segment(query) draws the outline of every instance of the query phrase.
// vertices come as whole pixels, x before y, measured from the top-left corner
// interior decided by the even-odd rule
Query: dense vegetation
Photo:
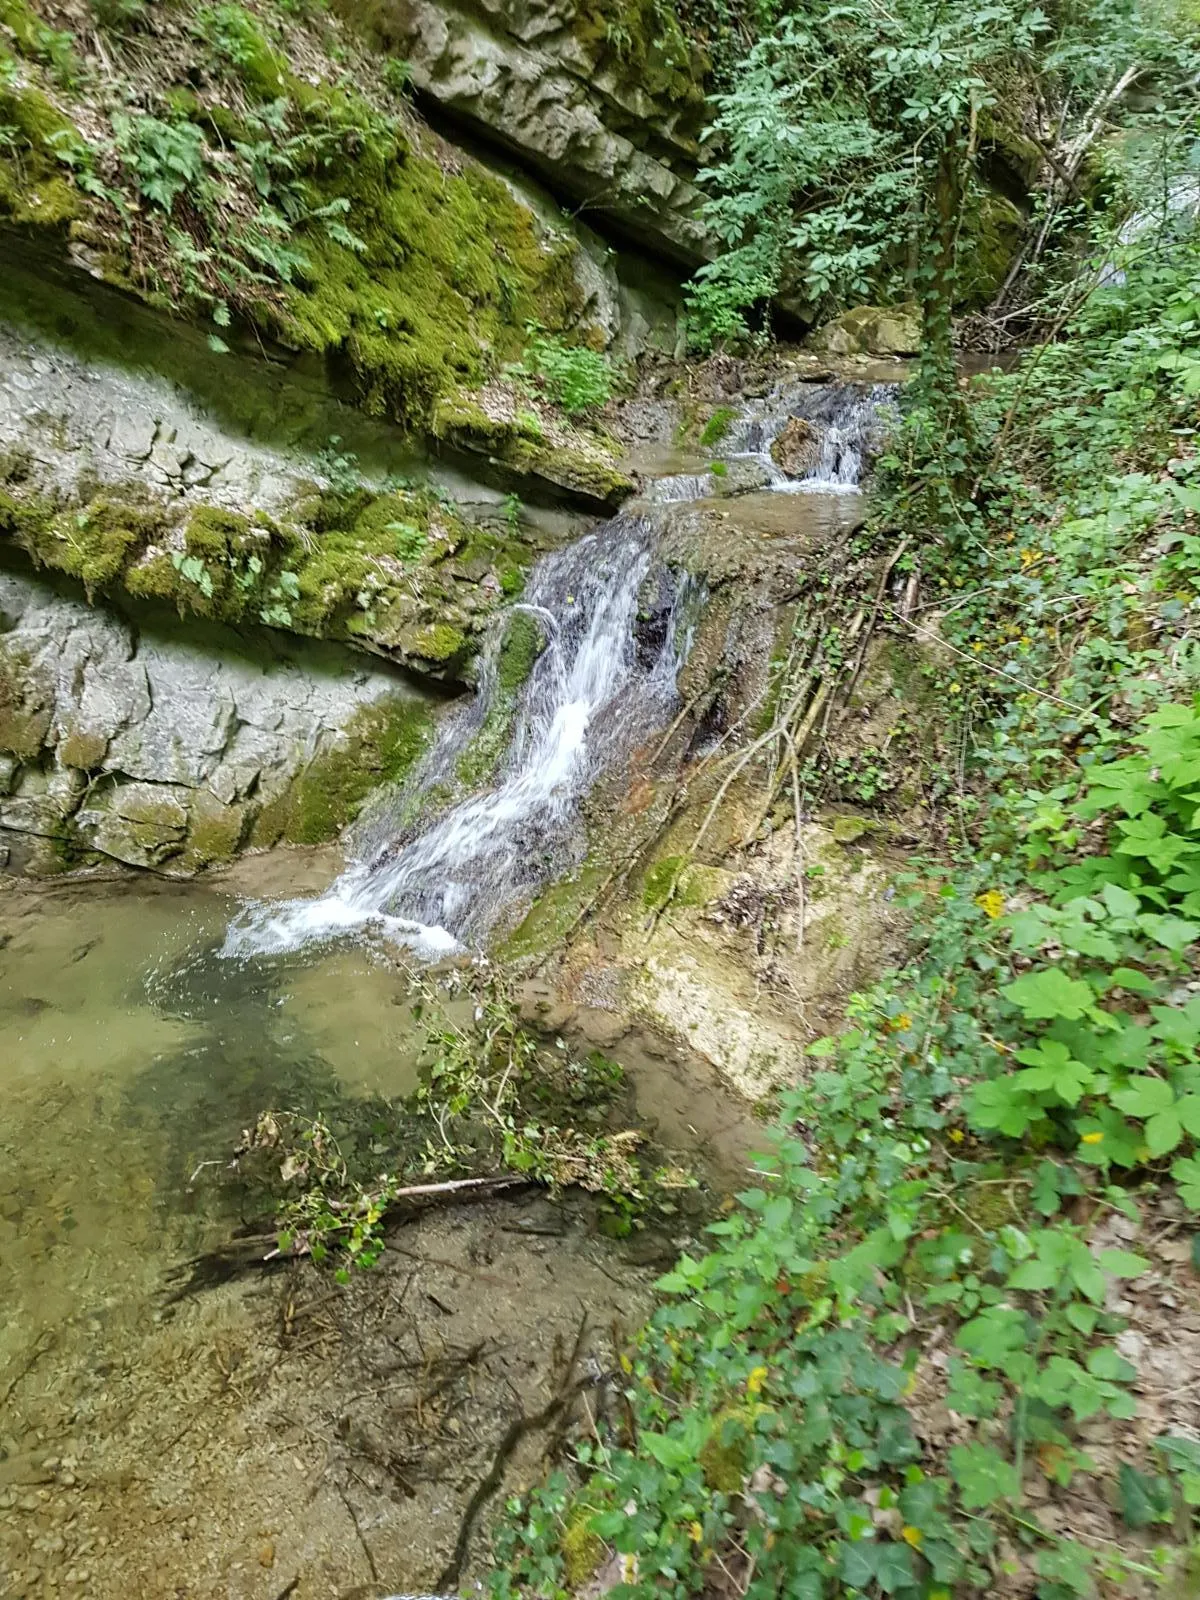
[[[918,388],[878,477],[867,540],[918,579],[923,606],[892,624],[927,647],[923,704],[942,732],[927,779],[941,797],[947,845],[900,882],[915,920],[911,960],[852,1001],[846,1031],[811,1046],[812,1073],[782,1098],[769,1154],[700,1259],[685,1255],[660,1284],[664,1302],[627,1362],[625,1427],[576,1446],[574,1470],[509,1507],[491,1590],[496,1597],[566,1595],[601,1567],[614,1595],[872,1596],[1194,1594],[1200,1581],[1200,1442],[1185,1404],[1188,1367],[1169,1380],[1137,1361],[1167,1338],[1175,1276],[1200,1268],[1200,986],[1200,680],[1196,650],[1200,557],[1200,242],[1195,229],[1195,115],[1148,91],[1122,143],[1107,140],[1088,220],[1060,194],[1070,225],[1024,288],[1041,338],[1011,371],[944,392],[940,409]],[[1049,35],[1053,71],[1077,75],[1085,28],[1091,54],[1071,93],[1111,98],[1127,70],[1178,59],[1178,25],[1143,16],[974,10],[952,6],[791,12],[751,51],[746,78],[719,101],[728,159],[714,174],[734,251],[702,275],[696,301],[711,335],[745,335],[740,308],[777,291],[788,272],[821,296],[859,293],[905,265],[889,249],[901,216],[912,215],[941,324],[925,310],[929,344],[948,332],[954,261],[938,263],[938,184],[948,152],[961,165],[1001,89],[988,64],[1031,57]],[[915,86],[906,104],[882,93],[882,77]],[[970,201],[966,183],[953,196],[953,236]]]

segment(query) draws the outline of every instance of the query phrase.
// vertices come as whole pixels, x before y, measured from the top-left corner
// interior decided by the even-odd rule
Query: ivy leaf
[[[1193,1157],[1179,1158],[1172,1165],[1171,1174],[1179,1188],[1180,1197],[1185,1205],[1191,1210],[1200,1211],[1200,1159]]]
[[[1068,978],[1058,967],[1050,967],[1026,974],[1001,989],[1001,993],[1018,1007],[1027,1019],[1040,1020],[1064,1019],[1077,1020],[1094,1010],[1094,998],[1091,986],[1081,980]]]
[[[995,1450],[987,1446],[975,1443],[953,1447],[949,1453],[949,1465],[952,1478],[959,1487],[963,1506],[968,1510],[982,1509],[1002,1499],[1014,1499],[1020,1486],[1016,1468]]]
[[[639,1445],[661,1465],[669,1471],[683,1469],[691,1462],[694,1453],[691,1446],[683,1440],[666,1435],[643,1431],[638,1438]]]
[[[1041,1257],[1021,1263],[1007,1279],[1007,1287],[1030,1292],[1040,1292],[1052,1288],[1059,1282],[1062,1275],[1060,1266],[1047,1259]]]
[[[1160,1477],[1150,1477],[1124,1462],[1120,1465],[1118,1483],[1122,1517],[1130,1528],[1141,1528],[1171,1520],[1171,1496],[1168,1481]]]
[[[1008,1306],[993,1306],[964,1324],[957,1334],[956,1343],[975,1358],[983,1367],[1006,1368],[1015,1354],[1025,1348],[1027,1343],[1027,1320],[1024,1313]]]
[[[1157,986],[1146,974],[1137,969],[1126,966],[1119,966],[1110,973],[1109,987],[1122,989],[1130,993],[1148,995],[1156,994]]]
[[[1158,1157],[1167,1153],[1178,1146],[1183,1137],[1183,1129],[1179,1116],[1173,1108],[1150,1118],[1145,1127],[1146,1148],[1151,1157]]]
[[[1183,1096],[1176,1104],[1175,1111],[1186,1132],[1194,1138],[1200,1139],[1200,1094],[1192,1093]]]
[[[1077,1120],[1075,1126],[1080,1136],[1080,1143],[1075,1152],[1075,1159],[1089,1164],[1103,1167],[1113,1164],[1123,1167],[1133,1167],[1138,1163],[1141,1144],[1135,1129],[1112,1106],[1100,1106],[1094,1116]]]

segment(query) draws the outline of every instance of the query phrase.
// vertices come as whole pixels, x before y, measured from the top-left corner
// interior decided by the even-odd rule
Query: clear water
[[[234,969],[215,955],[236,900],[220,888],[142,884],[51,890],[9,886],[0,901],[0,1036],[4,1041],[0,1107],[0,1387],[46,1331],[101,1314],[109,1323],[138,1315],[145,1284],[182,1251],[200,1249],[209,1230],[228,1230],[229,1218],[209,1206],[218,1189],[202,1163],[226,1163],[242,1126],[266,1106],[305,1102],[337,1090],[400,1095],[416,1083],[412,1022],[401,976],[353,948]]]

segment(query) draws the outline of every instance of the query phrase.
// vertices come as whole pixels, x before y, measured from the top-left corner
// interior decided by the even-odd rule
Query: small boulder
[[[916,307],[910,304],[890,308],[858,307],[844,313],[812,334],[807,341],[808,348],[832,355],[848,355],[905,356],[917,354],[920,349],[920,322]]]
[[[791,417],[771,444],[770,453],[777,466],[791,478],[800,479],[808,476],[818,468],[821,459],[822,443],[821,431],[811,422],[801,417]]]

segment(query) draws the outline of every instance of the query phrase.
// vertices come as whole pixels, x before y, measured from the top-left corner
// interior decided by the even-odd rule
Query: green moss
[[[427,424],[438,396],[483,380],[500,362],[520,354],[526,321],[537,320],[555,329],[569,326],[580,308],[569,242],[546,246],[538,236],[532,214],[519,204],[504,184],[471,163],[451,174],[354,100],[327,90],[320,97],[309,91],[308,120],[325,125],[356,120],[374,131],[358,142],[353,159],[314,177],[325,201],[349,200],[348,220],[362,248],[352,249],[315,225],[298,236],[309,265],[296,289],[289,292],[279,331],[304,346],[325,353],[342,372],[356,402],[369,412],[417,429]]]
[[[591,1513],[582,1507],[576,1507],[569,1516],[561,1538],[560,1546],[563,1559],[564,1576],[572,1589],[580,1589],[595,1572],[604,1558],[606,1546],[590,1525]]]
[[[643,903],[647,910],[660,910],[668,901],[684,866],[685,858],[681,856],[668,856],[653,864],[646,874],[643,889]]]
[[[0,532],[14,539],[38,563],[83,581],[89,592],[112,583],[123,571],[133,553],[163,534],[168,522],[164,509],[150,501],[124,501],[104,495],[81,507],[55,509],[46,498],[35,493],[19,496],[0,490]]]
[[[498,658],[497,673],[498,688],[504,695],[515,696],[528,679],[537,660],[545,647],[545,639],[534,617],[526,611],[515,611],[508,621]]]
[[[252,98],[261,101],[272,101],[287,93],[290,76],[287,62],[269,44],[254,17],[238,4],[223,3],[204,7],[197,14],[194,25],[196,31],[218,57],[229,64]]]
[[[717,891],[718,886],[714,869],[690,862],[684,856],[672,855],[661,859],[652,865],[646,874],[643,885],[643,903],[647,910],[659,911],[669,903],[680,907],[699,907],[708,903]]]
[[[1025,219],[1012,201],[999,193],[985,191],[968,205],[961,224],[959,255],[958,304],[965,307],[980,307],[990,302],[1003,284],[1024,235]]]
[[[545,640],[535,619],[528,612],[516,611],[509,618],[499,653],[494,701],[482,725],[458,760],[455,772],[461,784],[470,790],[480,787],[493,777],[510,742],[521,690],[545,646]]]
[[[727,1407],[714,1417],[709,1434],[698,1453],[698,1459],[706,1485],[712,1490],[731,1495],[742,1491],[749,1462],[750,1450],[750,1433],[753,1423],[753,1413],[749,1407]]]
[[[706,448],[714,446],[724,438],[738,414],[734,407],[722,406],[713,411],[699,436],[699,444]]]
[[[439,622],[414,630],[407,636],[406,645],[407,652],[424,660],[439,663],[446,663],[459,659],[464,659],[471,651],[465,632],[449,623]]]
[[[238,853],[246,837],[248,816],[246,806],[226,805],[206,790],[197,790],[191,803],[183,864],[187,870],[194,871],[227,862]]]
[[[358,813],[370,792],[382,784],[402,780],[427,745],[432,721],[430,704],[421,700],[400,697],[362,709],[345,729],[339,746],[319,754],[294,781],[282,805],[261,819],[256,831],[256,843],[275,825],[279,825],[279,835],[296,844],[317,844],[335,837]]]
[[[833,820],[832,831],[833,836],[840,844],[849,845],[860,841],[872,832],[872,823],[866,819],[855,816],[839,816]]]
[[[541,955],[558,944],[576,923],[581,912],[604,882],[610,870],[608,864],[600,859],[589,859],[575,878],[561,880],[547,888],[538,898],[522,922],[502,944],[498,953],[506,960],[519,961]]]
[[[40,754],[49,729],[50,711],[39,704],[29,693],[27,659],[10,646],[0,649],[0,751],[29,761]]]
[[[9,133],[0,151],[0,217],[14,223],[41,228],[63,228],[81,214],[80,199],[55,153],[56,143],[61,151],[80,143],[76,128],[41,94],[30,87],[0,86],[0,123]],[[0,50],[0,68],[6,58]]]

